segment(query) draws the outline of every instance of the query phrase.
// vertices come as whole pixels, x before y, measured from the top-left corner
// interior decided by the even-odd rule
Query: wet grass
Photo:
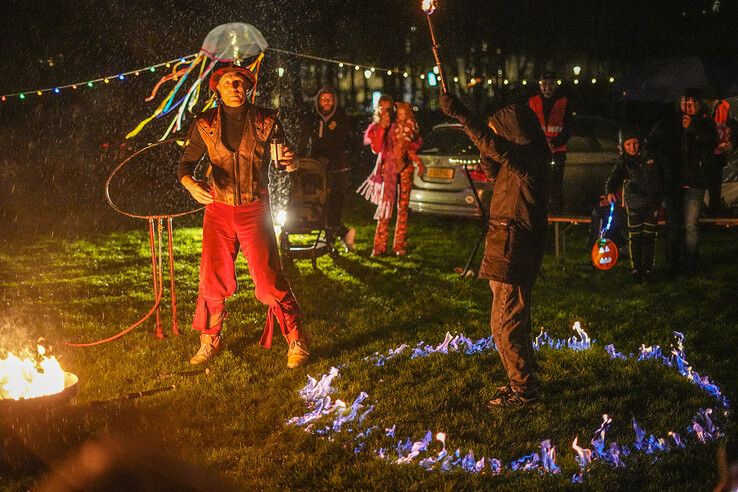
[[[220,473],[243,489],[567,489],[576,467],[570,445],[574,436],[587,443],[606,412],[615,420],[609,437],[625,444],[633,441],[630,419],[634,416],[648,432],[663,437],[670,429],[684,434],[696,409],[716,404],[701,391],[659,364],[610,360],[602,347],[613,342],[622,353],[636,352],[641,343],[669,346],[673,329],[685,332],[687,357],[697,370],[711,376],[734,399],[737,389],[735,380],[738,308],[735,301],[738,249],[738,230],[704,231],[705,274],[633,286],[624,263],[609,273],[595,272],[588,262],[583,230],[573,234],[565,264],[546,256],[543,277],[534,288],[534,326],[546,328],[553,337],[569,337],[572,323],[579,320],[598,346],[585,353],[545,350],[539,353],[544,394],[540,403],[522,410],[487,411],[484,404],[504,377],[497,354],[435,356],[419,359],[398,358],[379,368],[360,360],[404,343],[440,342],[446,332],[462,332],[474,340],[489,334],[490,291],[484,281],[458,278],[452,269],[463,265],[478,228],[478,223],[413,216],[408,257],[370,259],[372,224],[362,211],[356,214],[358,252],[335,259],[319,258],[317,272],[300,260],[289,274],[313,339],[313,359],[306,368],[286,370],[284,342],[278,339],[270,352],[257,347],[266,311],[254,298],[244,262],[238,262],[240,289],[231,301],[226,331],[227,350],[210,364],[209,373],[191,373],[187,360],[197,346],[197,337],[188,327],[196,296],[201,230],[195,226],[175,228],[176,273],[182,336],[155,340],[151,321],[117,342],[80,350],[63,346],[61,340],[88,341],[109,336],[137,319],[151,307],[151,266],[145,229],[65,238],[40,237],[32,241],[6,240],[0,249],[1,346],[14,349],[41,335],[53,342],[64,367],[80,376],[81,389],[72,406],[37,416],[14,416],[13,425],[3,426],[0,488],[27,489],[48,473],[50,464],[75,451],[84,441],[115,433],[164,447],[170,454]],[[284,424],[288,418],[306,411],[297,394],[309,375],[317,376],[342,363],[337,396],[350,401],[363,390],[377,406],[367,423],[382,428],[397,424],[397,435],[420,438],[428,429],[447,432],[449,447],[473,451],[507,462],[539,449],[539,441],[548,437],[557,447],[564,473],[557,477],[508,472],[496,477],[423,471],[419,466],[393,466],[365,452],[354,455],[349,437],[324,440]],[[715,445],[695,445],[692,438],[687,448],[652,459],[631,457],[625,470],[595,464],[585,484],[593,489],[709,489],[716,482]],[[131,393],[172,386],[176,388],[137,399],[120,399]],[[162,316],[165,330],[171,323],[166,292]],[[378,435],[367,443],[376,449],[382,441]]]

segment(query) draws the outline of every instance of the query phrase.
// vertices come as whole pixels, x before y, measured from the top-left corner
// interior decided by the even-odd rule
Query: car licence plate
[[[428,168],[426,173],[429,178],[442,179],[453,179],[454,175],[454,168],[432,167]]]

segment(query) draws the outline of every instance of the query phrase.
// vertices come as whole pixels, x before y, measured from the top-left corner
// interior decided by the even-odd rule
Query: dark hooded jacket
[[[349,127],[347,118],[343,112],[338,106],[338,99],[335,90],[329,86],[325,86],[316,94],[314,112],[301,123],[297,147],[298,156],[328,159],[331,171],[340,171],[349,169],[348,153],[349,149]],[[332,113],[325,115],[321,113],[318,103],[320,95],[326,93],[330,93],[334,95],[335,104]]]
[[[488,176],[494,180],[484,258],[480,270],[480,277],[512,284],[532,285],[539,272],[544,252],[547,223],[547,208],[550,153],[548,144],[535,114],[528,106],[512,104],[505,107],[493,115],[489,121],[495,130],[472,118],[462,127],[482,154],[482,164]]]
[[[708,171],[707,167],[711,161],[714,150],[718,144],[716,126],[712,120],[701,113],[692,118],[690,126],[685,130],[682,126],[682,114],[677,112],[657,123],[648,137],[646,146],[650,149],[664,173],[668,188],[671,192],[681,187],[707,188]]]
[[[660,166],[650,155],[646,150],[633,156],[624,153],[608,179],[606,185],[606,193],[617,194],[621,187],[623,187],[623,200],[626,207],[630,209],[641,210],[655,210],[659,205],[663,197],[663,180]]]

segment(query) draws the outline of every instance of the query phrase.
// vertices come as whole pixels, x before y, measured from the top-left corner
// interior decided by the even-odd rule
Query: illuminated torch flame
[[[0,399],[9,399],[18,400],[50,395],[61,392],[65,389],[65,374],[55,356],[47,357],[43,346],[38,346],[38,358],[30,357],[21,358],[12,353],[7,353],[4,358],[0,358]]]
[[[437,7],[437,1],[435,0],[422,0],[422,9],[429,15],[433,14]]]

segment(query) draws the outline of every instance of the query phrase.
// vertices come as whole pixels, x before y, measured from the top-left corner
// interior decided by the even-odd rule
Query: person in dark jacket
[[[297,147],[297,155],[320,159],[326,159],[328,163],[330,192],[326,206],[328,240],[332,243],[336,237],[340,237],[346,249],[352,251],[355,247],[355,230],[346,226],[342,220],[342,216],[346,198],[349,190],[351,177],[349,161],[349,123],[343,111],[338,107],[336,92],[331,86],[324,86],[317,94],[315,102],[315,112],[302,122]]]
[[[289,345],[287,367],[292,368],[304,365],[308,358],[308,338],[301,326],[300,308],[281,267],[270,211],[268,188],[268,168],[270,164],[270,143],[277,137],[281,138],[282,128],[275,111],[253,105],[245,97],[254,86],[256,79],[252,72],[240,66],[230,65],[214,71],[209,86],[219,99],[217,107],[205,111],[193,122],[178,170],[179,181],[196,201],[205,205],[199,290],[192,327],[200,333],[200,348],[190,361],[193,365],[206,363],[224,348],[221,333],[226,315],[225,300],[236,292],[237,284],[235,262],[240,248],[247,260],[257,299],[270,307],[260,345],[271,348],[275,317],[279,322],[282,333]],[[284,147],[281,160],[273,163],[280,169],[288,172],[294,170],[293,153]],[[210,157],[206,180],[195,180],[195,171],[201,158],[206,154]]]
[[[526,404],[536,400],[538,389],[535,358],[531,342],[531,290],[540,269],[544,252],[547,223],[547,203],[551,154],[544,134],[533,111],[526,106],[514,104],[505,106],[490,117],[487,125],[474,117],[454,94],[441,94],[440,105],[443,112],[457,119],[482,155],[482,166],[494,183],[484,255],[479,276],[490,281],[493,298],[491,321],[493,336],[509,379],[508,384],[500,388],[489,403],[490,407]]]
[[[708,169],[713,152],[717,144],[717,133],[714,122],[703,113],[699,89],[687,89],[679,101],[680,112],[676,115],[669,116],[655,125],[647,140],[647,147],[654,152],[654,157],[663,171],[666,185],[665,190],[667,260],[671,274],[676,275],[685,271],[698,271],[698,234],[699,218],[706,187],[708,183]]]
[[[639,282],[652,276],[658,220],[658,211],[662,198],[662,174],[657,164],[642,147],[642,138],[638,128],[631,126],[623,126],[619,134],[621,158],[606,183],[607,201],[614,204],[617,200],[616,196],[622,186],[623,190],[622,199],[626,208],[627,214],[629,255],[633,278]]]

